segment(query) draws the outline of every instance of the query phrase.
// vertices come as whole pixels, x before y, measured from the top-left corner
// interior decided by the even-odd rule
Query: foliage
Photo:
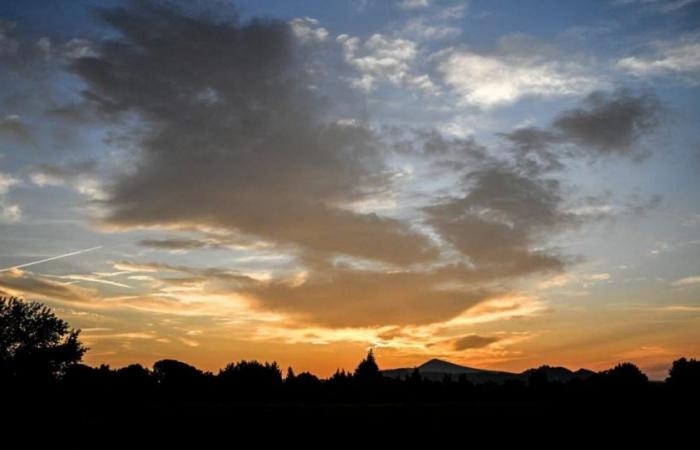
[[[57,317],[49,308],[38,302],[26,302],[14,297],[0,299],[0,377],[46,378],[62,376],[70,366],[79,362],[87,349],[79,340],[79,330],[70,329],[68,324]]]

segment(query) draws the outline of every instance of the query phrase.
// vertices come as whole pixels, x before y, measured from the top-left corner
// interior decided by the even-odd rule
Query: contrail
[[[1,269],[0,268],[0,272],[4,272],[16,269],[18,269],[30,266],[63,258],[77,255],[92,251],[98,249],[102,248],[102,246],[94,247],[60,255],[44,259],[23,264],[5,268]]]

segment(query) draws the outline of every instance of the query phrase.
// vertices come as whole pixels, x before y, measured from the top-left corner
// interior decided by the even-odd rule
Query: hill
[[[508,380],[517,380],[526,381],[536,372],[544,373],[549,381],[565,382],[576,378],[583,379],[590,377],[595,372],[585,369],[580,369],[576,371],[572,371],[564,367],[543,366],[526,370],[520,373],[488,370],[464,366],[438,359],[432,359],[414,368],[400,368],[383,370],[382,375],[393,378],[404,378],[410,376],[416,368],[423,379],[441,381],[447,377],[455,379],[462,376],[473,383],[485,383],[489,382],[502,383]]]

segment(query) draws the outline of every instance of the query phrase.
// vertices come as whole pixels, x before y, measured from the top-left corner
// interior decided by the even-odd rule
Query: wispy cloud
[[[438,71],[443,75],[445,83],[453,88],[461,97],[465,103],[487,108],[509,105],[527,96],[557,97],[562,96],[577,96],[594,89],[603,87],[607,84],[587,66],[576,60],[556,53],[556,49],[523,35],[515,35],[501,39],[499,46],[494,52],[479,52],[466,48],[454,48],[443,51],[439,56]]]
[[[14,266],[4,268],[0,269],[0,272],[5,272],[23,268],[56,260],[82,254],[96,250],[102,248],[102,246],[97,246],[89,248],[68,253],[47,258],[26,263]]]
[[[693,84],[700,83],[700,34],[694,33],[675,40],[656,41],[649,45],[649,51],[645,54],[623,57],[617,61],[617,67],[626,72],[638,77],[653,77],[673,75],[678,76]]]
[[[700,284],[700,275],[696,276],[691,276],[683,278],[677,280],[672,283],[673,286],[686,286]]]

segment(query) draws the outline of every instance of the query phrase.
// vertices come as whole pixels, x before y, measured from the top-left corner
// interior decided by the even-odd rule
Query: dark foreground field
[[[246,402],[183,400],[146,400],[128,396],[120,398],[70,398],[63,395],[8,404],[2,422],[9,429],[30,439],[71,435],[87,439],[109,436],[111,440],[149,440],[162,441],[232,439],[243,442],[303,442],[332,439],[350,442],[366,439],[388,442],[430,441],[435,444],[456,440],[460,442],[542,442],[563,439],[572,444],[632,443],[663,442],[662,448],[694,440],[700,424],[696,398],[669,395],[660,384],[641,395],[619,395],[611,397],[561,395],[542,399],[518,397],[435,402],[425,400],[380,402],[376,401],[314,402],[292,401]]]

